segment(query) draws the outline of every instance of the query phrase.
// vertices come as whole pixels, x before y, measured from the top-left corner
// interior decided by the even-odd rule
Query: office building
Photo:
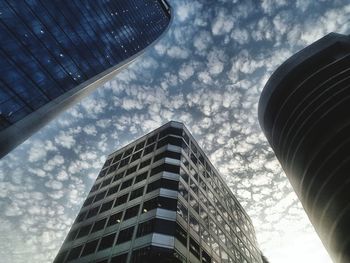
[[[350,182],[349,178],[350,164],[350,36],[331,33],[292,56],[275,71],[267,83],[261,95],[259,106],[259,118],[260,124],[268,140],[300,200],[310,220],[331,257],[337,263],[350,263]]]
[[[131,262],[136,263],[171,262],[262,263],[261,254],[257,246],[254,229],[250,219],[228,187],[184,125],[177,122],[170,122],[109,155],[63,244],[54,262],[77,262],[112,263]]]
[[[160,37],[169,27],[171,16],[170,8],[165,0],[75,0],[48,1],[9,0],[0,2],[0,158],[25,140],[54,117],[102,84],[113,77],[116,73],[135,59]]]

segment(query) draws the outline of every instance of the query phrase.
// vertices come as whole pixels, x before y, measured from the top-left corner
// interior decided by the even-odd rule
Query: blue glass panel
[[[158,0],[73,0],[49,1],[27,0],[8,0],[0,2],[0,42],[0,130],[21,119],[45,104],[109,68],[118,64],[145,48],[161,34],[169,24],[170,17]]]

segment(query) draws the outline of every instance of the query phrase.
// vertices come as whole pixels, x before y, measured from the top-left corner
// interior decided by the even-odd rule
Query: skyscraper
[[[277,69],[267,83],[261,95],[259,106],[259,117],[260,125],[299,198],[309,218],[333,260],[338,263],[350,263],[350,182],[349,178],[350,160],[350,36],[331,33],[302,50],[290,58]]]
[[[109,155],[54,262],[89,262],[100,263],[131,262],[135,263],[168,262],[262,263],[262,258],[258,249],[252,222],[230,190],[183,124],[176,122],[170,122]]]
[[[163,34],[169,26],[171,18],[170,8],[165,0],[103,0],[99,1],[89,0],[35,1],[22,0],[24,1],[9,0],[0,2],[0,158],[26,139],[55,116],[112,77],[123,67],[130,63]]]

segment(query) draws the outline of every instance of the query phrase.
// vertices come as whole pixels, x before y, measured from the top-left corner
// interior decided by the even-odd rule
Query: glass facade
[[[54,262],[192,262],[232,262],[261,263],[261,255],[256,243],[255,234],[251,221],[220,176],[184,126],[177,122],[170,122],[165,125],[112,154],[108,158],[101,171]]]
[[[0,132],[21,120],[50,102],[76,87],[109,69],[126,61],[144,49],[158,38],[168,27],[170,20],[169,6],[162,0],[73,0],[52,1],[28,0],[20,1],[12,0],[0,1]]]

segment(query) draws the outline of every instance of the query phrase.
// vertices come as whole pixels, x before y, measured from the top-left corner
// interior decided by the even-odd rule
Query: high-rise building
[[[228,187],[184,125],[177,122],[170,122],[109,155],[54,262],[77,262],[112,263],[131,262],[136,263],[171,262],[262,263],[261,254],[257,246],[254,229],[250,219]]]
[[[5,155],[62,111],[114,76],[120,69],[130,63],[161,36],[166,31],[170,24],[171,16],[170,8],[165,0],[75,0],[47,1],[9,0],[0,2],[0,158]]]
[[[297,53],[286,61],[276,70],[267,83],[261,95],[259,106],[259,117],[260,125],[299,198],[309,218],[333,260],[338,263],[350,263],[350,182],[349,178],[350,164],[350,36],[331,33]]]

